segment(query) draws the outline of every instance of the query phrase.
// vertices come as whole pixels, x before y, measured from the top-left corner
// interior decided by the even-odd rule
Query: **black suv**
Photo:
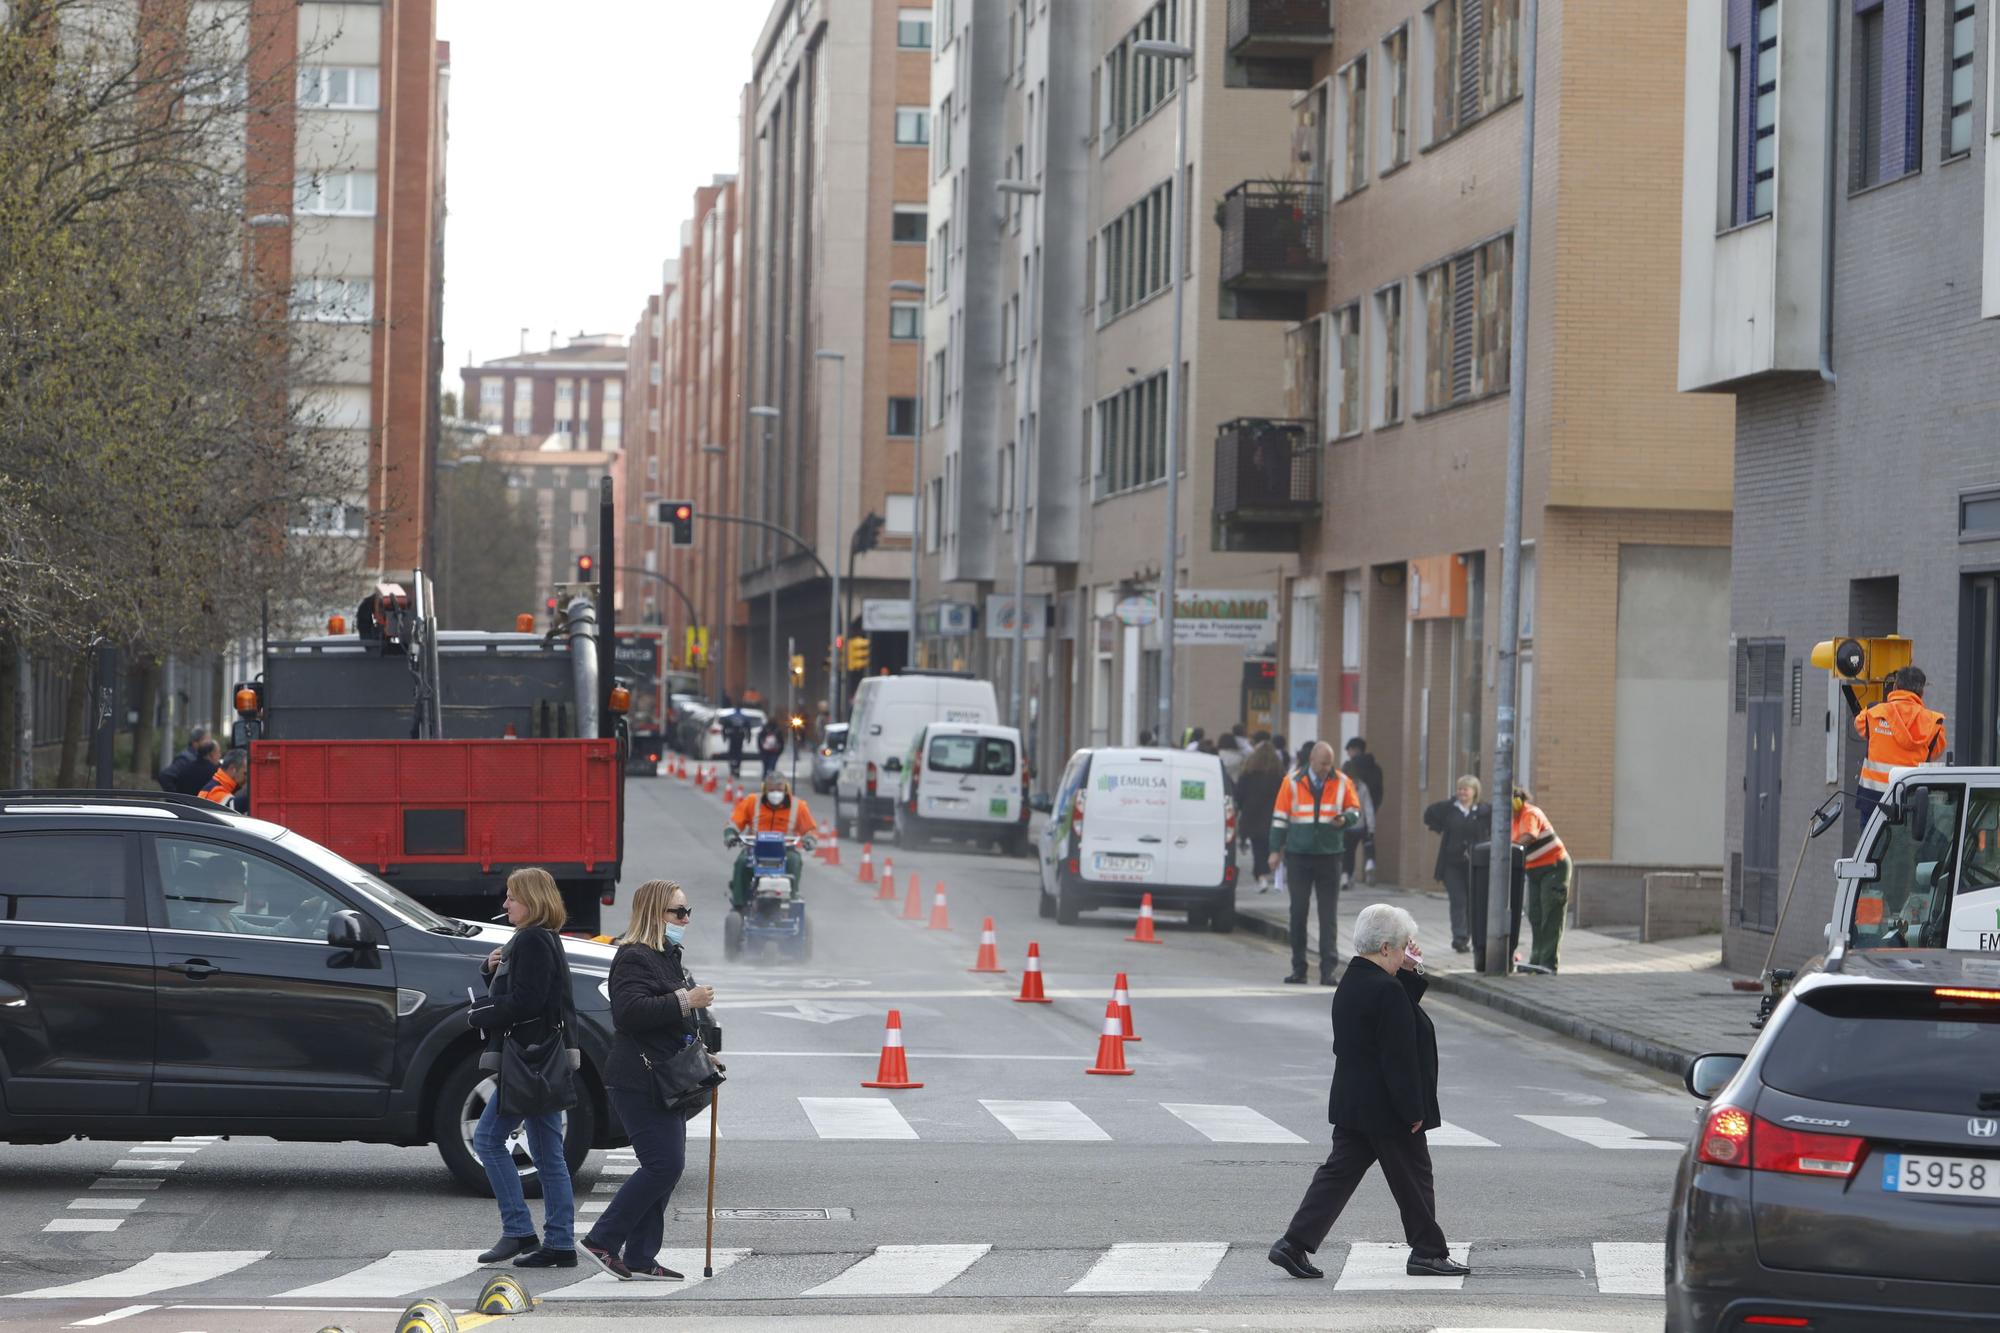
[[[512,932],[439,916],[369,873],[294,832],[187,797],[113,792],[0,792],[0,1143],[55,1143],[71,1137],[135,1140],[186,1134],[256,1135],[284,1140],[435,1144],[451,1171],[468,1190],[491,1193],[471,1146],[472,1131],[495,1085],[476,1065],[482,1042],[463,1017],[485,956]],[[599,1079],[612,1037],[606,985],[611,949],[568,938],[586,1095],[567,1120],[567,1156],[574,1171],[590,1150],[622,1142]],[[516,1147],[525,1185],[537,1188],[532,1162]]]

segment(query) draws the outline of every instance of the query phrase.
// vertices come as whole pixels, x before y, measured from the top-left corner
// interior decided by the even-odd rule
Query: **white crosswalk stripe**
[[[1427,1132],[1425,1137],[1428,1148],[1489,1148],[1501,1146],[1496,1142],[1450,1122],[1442,1122],[1439,1128]]]
[[[958,1277],[992,1249],[989,1244],[960,1245],[884,1245],[832,1279],[802,1293],[807,1296],[881,1296],[930,1294]]]
[[[48,1222],[41,1230],[45,1233],[80,1232],[109,1232],[118,1230],[124,1221],[123,1217],[58,1217]]]
[[[1616,1243],[1597,1242],[1592,1245],[1597,1288],[1601,1294],[1636,1295],[1663,1295],[1665,1288],[1665,1246],[1663,1242]]]
[[[1077,1293],[1195,1292],[1202,1289],[1228,1252],[1227,1242],[1201,1242],[1197,1243],[1123,1243],[1113,1245],[1069,1291]]]
[[[857,1140],[910,1140],[918,1137],[914,1129],[889,1100],[882,1098],[799,1097],[799,1101],[820,1139]]]
[[[479,1270],[478,1249],[413,1249],[394,1251],[368,1265],[338,1277],[277,1293],[277,1299],[333,1297],[389,1297],[406,1295],[439,1286]]]
[[[702,1276],[704,1253],[702,1249],[669,1249],[659,1251],[658,1262],[666,1267],[686,1275],[681,1282],[621,1281],[602,1271],[573,1284],[537,1294],[542,1300],[597,1300],[614,1299],[621,1302],[669,1299],[696,1288],[711,1280]],[[713,1254],[713,1267],[717,1277],[753,1253],[748,1248],[718,1249]]]
[[[270,1253],[263,1250],[157,1252],[128,1267],[112,1273],[67,1284],[10,1294],[14,1299],[135,1298],[213,1280],[254,1264]]]
[[[1400,1290],[1457,1291],[1463,1287],[1465,1277],[1410,1276],[1405,1269],[1411,1252],[1407,1244],[1355,1242],[1351,1246],[1335,1285],[1335,1290],[1366,1291]],[[1455,1258],[1467,1263],[1466,1251],[1461,1251]]]
[[[1597,1117],[1530,1115],[1522,1114],[1516,1118],[1601,1149],[1614,1150],[1650,1150],[1681,1151],[1683,1145],[1673,1142],[1648,1138],[1643,1133],[1613,1121]]]
[[[706,1107],[687,1120],[686,1137],[691,1148],[695,1143],[708,1140],[711,1133],[710,1123],[712,1114],[711,1108]],[[717,1126],[714,1137],[719,1141],[730,1137]]]
[[[1174,1103],[1161,1103],[1164,1109],[1214,1142],[1257,1144],[1304,1144],[1305,1139],[1248,1106]]]
[[[1017,1139],[1024,1141],[1108,1141],[1111,1136],[1086,1114],[1069,1101],[1030,1101],[981,1099],[981,1105]]]

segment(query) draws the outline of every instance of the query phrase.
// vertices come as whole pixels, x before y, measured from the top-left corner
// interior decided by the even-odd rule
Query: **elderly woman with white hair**
[[[1379,1162],[1398,1207],[1411,1253],[1405,1269],[1412,1276],[1457,1277],[1470,1270],[1453,1259],[1436,1217],[1432,1165],[1424,1134],[1442,1123],[1437,1103],[1438,1059],[1434,1028],[1419,1003],[1425,988],[1415,920],[1403,909],[1379,902],[1360,911],[1353,930],[1354,952],[1336,988],[1332,1005],[1335,1063],[1328,1110],[1333,1129],[1331,1154],[1317,1170],[1287,1231],[1269,1250],[1270,1261],[1299,1279],[1325,1276],[1309,1259],[1324,1240],[1370,1166]]]

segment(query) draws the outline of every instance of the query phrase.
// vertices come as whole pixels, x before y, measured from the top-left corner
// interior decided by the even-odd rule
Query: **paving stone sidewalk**
[[[1747,1052],[1758,1033],[1749,1025],[1757,1012],[1758,996],[1732,990],[1733,974],[1722,969],[1719,934],[1650,944],[1572,925],[1564,932],[1558,976],[1517,973],[1501,979],[1473,972],[1471,955],[1451,952],[1448,904],[1441,889],[1428,891],[1381,885],[1355,885],[1340,895],[1338,957],[1347,959],[1353,918],[1368,903],[1385,902],[1405,908],[1416,918],[1434,990],[1479,1004],[1678,1074],[1696,1054],[1713,1051]],[[1238,912],[1241,927],[1282,942],[1288,940],[1289,900],[1280,891],[1258,894],[1252,882],[1239,889]],[[1318,931],[1308,932],[1308,960],[1316,970]],[[1531,932],[1523,923],[1520,953],[1525,958]]]

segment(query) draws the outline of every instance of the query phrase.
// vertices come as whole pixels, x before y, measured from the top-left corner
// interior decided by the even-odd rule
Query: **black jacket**
[[[1286,774],[1282,767],[1259,771],[1248,771],[1241,774],[1237,781],[1236,799],[1240,821],[1246,834],[1259,837],[1268,835],[1278,792]],[[1260,866],[1256,869],[1261,874],[1264,868]]]
[[[1434,1032],[1416,1002],[1424,982],[1417,978],[1415,990],[1359,955],[1349,961],[1332,1001],[1335,1065],[1329,1100],[1329,1121],[1339,1127],[1377,1137],[1407,1136],[1416,1122],[1433,1129],[1440,1123],[1436,1099],[1437,1063]]]
[[[680,947],[670,943],[661,951],[642,944],[628,943],[619,947],[611,966],[609,985],[615,1034],[604,1077],[605,1086],[630,1091],[650,1091],[655,1084],[643,1057],[650,1058],[656,1066],[679,1049],[697,1032],[692,1015],[684,1014],[678,993],[694,984],[682,968]]]
[[[566,957],[556,933],[541,926],[518,930],[503,948],[501,963],[494,969],[481,968],[488,981],[488,996],[468,1010],[468,1023],[486,1034],[486,1055],[482,1057],[482,1068],[497,1069],[500,1044],[505,1036],[527,1044],[541,1040],[568,1010],[570,978]],[[568,1045],[576,1045],[572,1033]]]
[[[1383,802],[1385,778],[1379,763],[1371,752],[1364,751],[1358,755],[1347,760],[1342,766],[1342,771],[1357,783],[1367,788],[1371,800],[1378,812]]]
[[[184,749],[155,776],[163,791],[197,796],[207,785],[219,767],[215,763],[198,755],[191,749]]]
[[[1467,851],[1473,846],[1489,840],[1491,832],[1491,807],[1485,803],[1475,803],[1469,815],[1461,811],[1454,800],[1448,799],[1433,803],[1424,810],[1424,823],[1427,828],[1442,835],[1434,873],[1434,880],[1444,883],[1448,866],[1465,867]]]

